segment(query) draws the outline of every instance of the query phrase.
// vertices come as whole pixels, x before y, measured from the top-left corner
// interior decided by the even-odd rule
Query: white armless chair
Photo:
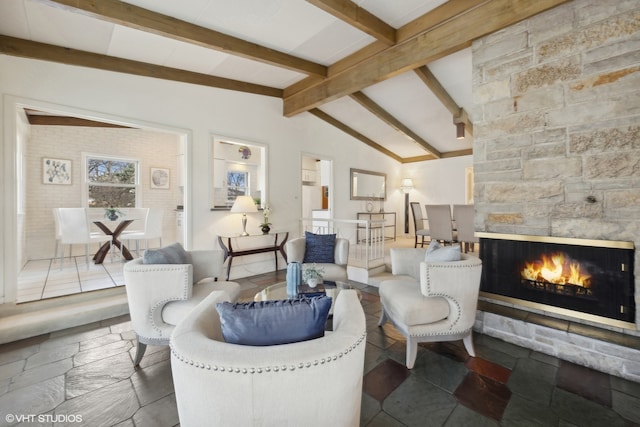
[[[324,337],[294,343],[265,346],[254,346],[225,343],[220,318],[216,307],[217,295],[211,295],[194,309],[175,329],[171,337],[171,365],[180,425],[188,426],[358,426],[360,422],[363,374],[366,339],[365,315],[355,290],[342,290],[336,298],[333,317],[333,330],[325,333]]]
[[[89,219],[87,210],[84,208],[57,208],[60,233],[60,241],[61,245],[60,260],[60,267],[62,270],[65,245],[70,245],[70,256],[72,256],[72,245],[77,244],[85,244],[85,255],[87,270],[89,267],[89,259],[90,243],[96,243],[103,244],[111,241],[112,237],[99,232],[91,232]]]
[[[348,281],[347,268],[349,253],[349,241],[344,238],[336,238],[334,249],[334,263],[314,263],[320,268],[324,269],[323,280],[346,282]],[[287,262],[297,262],[302,264],[302,270],[305,270],[307,264],[303,263],[305,258],[306,244],[306,237],[301,237],[290,240],[286,244]]]
[[[212,293],[217,293],[220,300],[235,302],[239,295],[240,287],[237,283],[217,280],[223,273],[223,251],[210,250],[186,251],[191,262],[182,264],[144,264],[143,258],[137,258],[126,263],[123,269],[126,290],[132,326],[137,338],[137,350],[134,362],[135,367],[140,363],[148,345],[168,345],[170,336],[175,327],[195,306]]]
[[[394,274],[412,276],[413,281],[404,277],[383,281],[379,288],[382,312],[379,322],[380,327],[388,320],[406,337],[406,367],[412,369],[416,360],[418,343],[462,340],[469,355],[475,356],[472,338],[472,328],[475,322],[482,268],[482,262],[479,258],[461,253],[462,260],[447,262],[424,262],[424,253],[420,249],[402,248],[391,248],[391,255]]]

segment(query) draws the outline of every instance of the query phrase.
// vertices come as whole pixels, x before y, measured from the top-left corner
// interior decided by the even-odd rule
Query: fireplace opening
[[[493,295],[541,305],[541,309],[554,308],[568,311],[572,316],[609,324],[614,324],[607,319],[633,324],[635,320],[635,307],[634,296],[635,282],[633,268],[634,248],[631,242],[622,242],[483,233],[477,233],[480,237],[480,252],[483,263],[481,291],[489,297]]]

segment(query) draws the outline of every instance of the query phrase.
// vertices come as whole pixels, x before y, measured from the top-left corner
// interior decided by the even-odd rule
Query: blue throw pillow
[[[321,235],[308,232],[305,232],[306,245],[303,263],[334,263],[335,261],[334,255],[335,251],[335,246],[336,234],[325,234]]]
[[[242,345],[265,346],[283,344],[309,340],[324,336],[324,330],[331,305],[331,298],[326,296],[243,303],[237,303],[223,302],[216,305],[220,318],[224,342]]]
[[[441,246],[437,240],[432,240],[426,252],[425,257],[425,262],[446,262],[457,261],[461,260],[461,253],[459,245],[445,246]]]
[[[191,255],[185,251],[180,243],[175,243],[160,249],[149,249],[144,252],[143,259],[143,264],[191,264],[192,262]]]

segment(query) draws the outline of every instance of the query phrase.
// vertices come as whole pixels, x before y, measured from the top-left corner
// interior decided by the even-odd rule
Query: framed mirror
[[[350,168],[350,200],[386,200],[386,173],[374,172],[365,170]]]
[[[230,210],[237,196],[246,195],[252,197],[260,209],[267,204],[267,146],[263,144],[231,138],[213,136],[211,142],[210,157],[211,183],[210,187],[211,209],[216,210]]]

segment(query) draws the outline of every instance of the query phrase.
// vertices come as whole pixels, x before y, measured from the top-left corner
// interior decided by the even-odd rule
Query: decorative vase
[[[301,268],[301,264],[297,262],[290,262],[287,267],[286,281],[287,287],[287,296],[290,298],[296,298],[298,293],[298,286],[301,282],[301,275],[302,271]]]
[[[116,221],[119,218],[117,213],[116,212],[112,212],[108,214],[108,219],[112,221]]]
[[[317,286],[318,282],[318,278],[311,278],[310,280],[309,278],[307,283],[309,287],[314,288]]]
[[[261,229],[263,233],[264,234],[268,234],[270,230],[270,226],[268,225],[263,225],[261,228]]]

